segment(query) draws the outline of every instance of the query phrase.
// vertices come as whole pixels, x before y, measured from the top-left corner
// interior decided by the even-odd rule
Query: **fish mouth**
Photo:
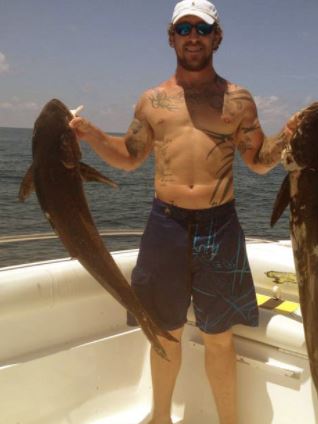
[[[315,172],[318,172],[318,168],[313,167],[308,164],[299,164],[295,158],[293,154],[291,146],[287,146],[282,152],[281,157],[281,163],[286,171],[290,173],[291,172],[296,172],[303,171],[307,170]]]
[[[289,145],[284,149],[283,150],[281,156],[281,162],[283,166],[287,172],[292,172],[299,171],[303,169],[296,161],[293,155],[291,146]]]
[[[318,141],[317,137],[318,129],[318,102],[314,102],[309,106],[301,111],[298,115],[298,120],[296,128],[291,138],[290,143],[293,155],[295,161],[302,169],[306,169],[317,172],[318,166]]]

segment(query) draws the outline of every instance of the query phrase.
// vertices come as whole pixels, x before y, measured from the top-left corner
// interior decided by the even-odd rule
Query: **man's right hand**
[[[70,127],[74,130],[78,138],[85,141],[89,143],[92,142],[96,141],[100,132],[91,122],[86,119],[82,117],[74,117],[69,123]]]

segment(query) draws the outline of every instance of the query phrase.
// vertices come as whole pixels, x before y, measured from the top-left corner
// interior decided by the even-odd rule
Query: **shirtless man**
[[[151,213],[141,243],[137,264],[132,276],[132,285],[145,306],[155,313],[162,326],[180,340],[191,297],[193,302],[197,323],[204,341],[206,370],[222,424],[233,424],[237,422],[236,397],[236,363],[231,326],[238,323],[253,326],[258,325],[258,312],[253,283],[246,255],[244,236],[235,212],[233,181],[233,161],[236,147],[249,169],[261,174],[266,173],[279,162],[282,149],[289,142],[290,132],[287,125],[277,137],[266,138],[260,126],[255,104],[251,95],[247,90],[216,75],[213,63],[213,55],[222,41],[222,33],[216,8],[207,0],[183,0],[176,5],[169,30],[169,42],[177,57],[177,69],[172,77],[155,88],[145,92],[138,101],[133,122],[124,137],[110,137],[83,118],[75,118],[71,123],[80,138],[85,140],[110,165],[128,171],[135,170],[153,151],[155,156],[155,197]],[[154,403],[151,424],[171,424],[171,400],[181,361],[181,344],[160,339],[171,361],[165,361],[151,350],[151,361]]]

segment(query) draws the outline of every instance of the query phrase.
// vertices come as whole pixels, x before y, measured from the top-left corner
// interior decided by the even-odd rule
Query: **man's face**
[[[170,43],[176,52],[178,63],[181,67],[189,71],[200,71],[202,70],[211,64],[214,46],[214,32],[204,36],[198,34],[195,28],[192,28],[190,34],[185,36],[180,35],[174,32],[170,38]],[[200,18],[193,16],[187,16],[180,19],[177,23],[178,24],[186,22],[195,25],[204,21]]]

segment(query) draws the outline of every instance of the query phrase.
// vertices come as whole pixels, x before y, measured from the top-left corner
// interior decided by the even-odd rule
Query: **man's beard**
[[[209,66],[212,62],[212,51],[211,53],[204,57],[203,57],[197,61],[187,59],[185,55],[181,56],[177,54],[177,59],[179,67],[180,66],[184,69],[188,71],[190,71],[197,72],[202,70]]]

